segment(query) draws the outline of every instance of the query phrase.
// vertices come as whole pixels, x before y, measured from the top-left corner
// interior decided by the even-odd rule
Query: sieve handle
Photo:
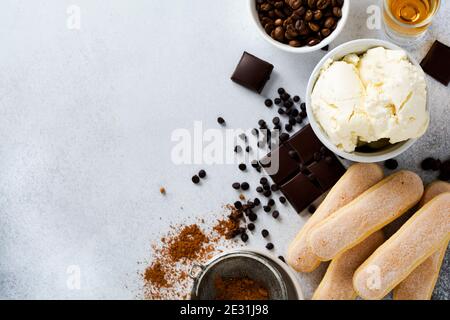
[[[201,264],[197,263],[194,262],[191,267],[188,273],[188,276],[193,279],[197,279],[200,274],[205,270],[205,266]]]

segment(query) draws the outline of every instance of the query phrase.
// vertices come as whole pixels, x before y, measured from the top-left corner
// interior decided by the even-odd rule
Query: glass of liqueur
[[[440,0],[383,0],[383,18],[385,31],[388,37],[396,43],[404,45],[412,45],[423,37],[431,23],[440,6]]]

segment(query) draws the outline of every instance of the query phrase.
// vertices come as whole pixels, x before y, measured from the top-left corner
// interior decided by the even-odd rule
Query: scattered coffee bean
[[[241,188],[241,184],[237,182],[236,182],[232,184],[232,188],[236,190],[240,189]]]
[[[265,190],[263,193],[264,196],[266,197],[270,197],[272,194],[273,193],[269,190]]]
[[[267,124],[266,123],[263,119],[261,119],[258,121],[258,125],[261,127],[266,127]]]
[[[288,154],[290,158],[295,159],[293,160],[297,160],[299,157],[296,151],[293,150],[289,150]]]
[[[263,193],[264,191],[263,187],[259,186],[256,188],[256,191],[259,193]]]
[[[300,101],[300,97],[297,95],[293,97],[293,101],[297,103]]]
[[[270,107],[273,105],[273,101],[270,99],[266,99],[264,103],[265,103],[265,106]]]
[[[384,165],[387,169],[392,170],[393,170],[397,169],[398,165],[398,164],[397,160],[393,159],[389,159],[385,161]]]
[[[303,118],[300,116],[299,116],[295,117],[295,119],[296,123],[301,124],[303,122]]]
[[[249,238],[247,234],[246,233],[242,233],[241,235],[241,239],[243,242],[247,242]]]
[[[271,190],[271,188],[269,184],[265,184],[264,186],[263,184],[263,189],[266,190]]]
[[[268,206],[263,206],[263,210],[267,213],[271,211],[271,207],[267,205]]]
[[[285,125],[285,129],[287,132],[291,132],[292,130],[293,129],[291,124],[289,123]]]
[[[303,110],[300,112],[300,116],[303,118],[306,118],[307,116],[307,114],[305,110]]]
[[[280,122],[280,118],[279,117],[275,117],[272,119],[272,123],[275,125],[278,125]]]
[[[265,229],[264,228],[261,232],[261,236],[262,234],[263,238],[267,238],[265,237],[269,236],[269,231]]]
[[[275,98],[274,101],[275,105],[277,105],[281,104],[281,99],[279,98]]]
[[[195,174],[192,178],[192,181],[194,184],[198,184],[200,182],[200,178],[196,175]]]
[[[280,196],[279,199],[280,203],[285,204],[286,202],[286,198],[284,196]]]
[[[280,87],[277,91],[279,95],[281,95],[285,93],[285,89]]]
[[[274,249],[274,247],[273,243],[267,243],[266,246],[267,249],[270,250]]]
[[[245,191],[249,189],[250,186],[249,185],[247,182],[243,182],[242,184],[241,182],[241,189]]]
[[[285,141],[289,140],[290,136],[288,133],[281,133],[279,137],[279,138],[281,142],[285,142]]]
[[[240,163],[242,164],[239,164],[239,168],[241,171],[245,171],[247,167],[246,166],[244,163]]]
[[[310,205],[308,208],[308,212],[311,214],[315,213],[316,209],[317,208],[313,205]]]
[[[257,215],[253,212],[251,212],[248,216],[249,220],[252,222],[256,221],[257,219]]]
[[[239,153],[242,152],[242,147],[237,145],[236,147],[235,145],[234,151],[235,153]]]
[[[255,225],[253,223],[249,223],[247,226],[247,228],[248,230],[253,231],[255,229]]]
[[[260,184],[263,185],[269,184],[268,183],[268,179],[266,177],[262,177],[260,180]]]
[[[272,212],[272,216],[275,220],[276,219],[279,217],[279,211],[276,210]]]
[[[304,102],[300,104],[300,108],[302,111],[306,111],[306,105]]]
[[[236,201],[235,203],[234,201],[234,207],[239,210],[240,209],[243,207],[242,203],[240,201]]]
[[[260,202],[259,198],[255,198],[253,202],[255,206],[259,206],[261,202]]]
[[[280,108],[279,108],[277,112],[279,112],[277,113],[281,115],[285,114],[285,113],[284,109]]]
[[[202,169],[202,170],[199,171],[198,176],[203,179],[204,178],[206,177],[206,171]]]
[[[289,94],[285,92],[286,93],[281,94],[281,96],[280,96],[282,100],[286,102],[290,99],[290,95]]]
[[[225,120],[221,117],[219,117],[218,116],[217,121],[220,125],[224,125],[225,124]]]
[[[270,188],[272,192],[275,192],[279,190],[279,186],[276,184],[272,184]]]
[[[275,201],[273,199],[269,199],[268,204],[267,205],[271,207],[275,205]]]

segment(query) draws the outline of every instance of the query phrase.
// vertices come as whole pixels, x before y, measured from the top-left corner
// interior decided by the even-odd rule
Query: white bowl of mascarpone
[[[418,62],[404,50],[389,42],[376,39],[361,39],[344,43],[328,53],[317,65],[309,80],[306,95],[306,107],[310,123],[315,133],[325,146],[343,158],[358,162],[380,162],[397,156],[405,151],[421,136],[426,132],[430,119],[427,103],[427,88],[425,75]]]

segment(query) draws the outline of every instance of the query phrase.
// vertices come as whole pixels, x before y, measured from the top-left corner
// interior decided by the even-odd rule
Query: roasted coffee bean
[[[299,35],[292,24],[287,26],[285,34],[285,38],[289,40],[293,40]]]
[[[307,45],[310,46],[314,46],[320,43],[320,39],[316,38],[309,38],[307,41]]]
[[[266,190],[270,190],[270,185],[269,184],[265,184],[264,186],[263,184],[263,189]]]
[[[301,7],[302,3],[302,0],[288,0],[287,2],[290,7],[294,10],[295,10]]]
[[[305,104],[304,102],[300,104],[300,109],[303,111],[307,110],[306,109],[306,102]]]
[[[320,26],[317,24],[313,22],[309,22],[308,24],[308,28],[309,27],[311,31],[316,32],[318,32],[320,30]]]
[[[192,178],[192,181],[194,184],[198,184],[200,182],[200,178],[196,175],[195,174]]]
[[[248,217],[251,222],[253,222],[257,220],[257,215],[253,212],[251,213],[250,213]]]
[[[199,171],[198,176],[203,179],[204,178],[206,177],[206,171],[202,169],[202,170]]]
[[[268,179],[264,177],[263,176],[260,180],[260,184],[263,185],[269,184],[268,183]]]
[[[313,18],[314,15],[312,10],[307,10],[305,14],[304,20],[306,21],[304,22],[309,22],[314,19]]]
[[[243,182],[241,185],[241,189],[245,191],[249,189],[250,186],[249,185],[247,182]]]
[[[271,190],[265,190],[263,193],[264,196],[266,197],[270,197],[272,194]]]
[[[280,203],[285,204],[286,202],[286,198],[284,196],[280,196],[279,199]]]
[[[300,115],[302,118],[306,118],[307,116],[306,110],[302,110],[300,113]]]
[[[263,190],[262,186],[258,186],[256,189],[257,192],[259,193],[263,193],[264,192],[264,188]]]
[[[297,103],[300,102],[300,97],[297,95],[293,97],[293,101]]]
[[[328,28],[328,29],[334,26],[335,22],[336,22],[334,18],[333,17],[329,17],[325,19],[323,26],[324,28]]]
[[[249,223],[247,226],[247,228],[248,230],[253,231],[255,229],[255,225],[253,223]]]
[[[268,203],[266,204],[271,207],[275,205],[275,201],[273,199],[269,199]]]
[[[314,10],[313,19],[317,21],[321,19],[322,19],[323,15],[323,12],[320,10],[316,10],[315,12]]]
[[[273,101],[270,99],[266,99],[264,103],[265,103],[265,106],[270,107],[273,105]]]
[[[320,34],[324,37],[328,37],[331,33],[331,30],[327,28],[323,28],[320,32],[322,33]]]
[[[279,217],[279,211],[276,210],[272,212],[272,216],[275,220],[276,219]]]
[[[262,237],[265,238],[269,236],[269,231],[265,229],[264,228],[261,232]]]
[[[274,7],[278,9],[283,8],[284,5],[283,1],[278,1],[274,3]]]
[[[285,114],[285,113],[284,109],[280,108],[279,108],[277,112],[279,112],[277,113],[281,115]]]
[[[295,47],[300,47],[302,46],[302,42],[298,40],[290,40],[289,43],[290,46]]]
[[[268,23],[264,25],[264,29],[266,33],[270,35],[273,31],[275,27],[276,26],[272,23]]]
[[[263,11],[267,12],[271,10],[272,10],[272,5],[269,3],[264,3],[260,5],[260,10]]]
[[[330,5],[331,1],[329,0],[318,0],[316,5],[319,10],[324,10]]]
[[[241,184],[237,182],[236,182],[232,184],[232,188],[237,190],[241,188]]]
[[[274,101],[275,105],[279,105],[281,103],[281,99],[279,98],[275,98]]]
[[[270,250],[274,249],[274,247],[273,243],[267,243],[266,246],[267,249]]]
[[[272,123],[275,125],[279,124],[280,122],[280,118],[279,117],[275,117],[272,119]]]
[[[309,32],[309,30],[307,26],[305,21],[303,20],[299,20],[295,23],[295,27],[299,34],[299,35],[304,36],[308,34]]]
[[[272,34],[271,34],[274,39],[278,41],[283,41],[284,39],[285,30],[284,29],[282,26],[278,26],[273,30]]]
[[[398,163],[397,160],[393,159],[390,159],[386,160],[384,164],[386,168],[390,170],[394,170],[398,167]]]
[[[263,210],[267,213],[271,211],[271,207],[266,205],[267,206],[263,206]]]
[[[296,123],[301,124],[303,122],[303,118],[300,116],[299,116],[295,117],[295,119]]]
[[[291,108],[293,106],[293,102],[289,100],[288,100],[284,102],[283,105],[283,106],[287,108]]]
[[[241,171],[245,171],[247,167],[246,166],[244,163],[240,163],[242,164],[239,164],[239,168]]]
[[[302,17],[306,12],[306,8],[303,6],[300,7],[296,10],[293,12],[293,16],[294,15],[298,17]]]
[[[246,233],[242,233],[241,235],[241,239],[243,242],[247,242],[249,238],[247,234]]]
[[[289,124],[285,124],[285,129],[287,132],[291,132],[293,128],[292,129],[292,125],[288,123]]]
[[[284,92],[281,96],[281,99],[284,101],[288,101],[290,99],[290,95],[288,93]]]
[[[307,4],[309,8],[314,9],[312,8],[316,8],[317,0],[307,0]]]
[[[242,208],[242,203],[240,201],[236,201],[235,203],[234,201],[234,207],[239,210],[240,209]]]
[[[219,117],[218,116],[217,121],[220,125],[224,125],[225,124],[225,120],[221,117]]]
[[[338,18],[341,18],[342,14],[342,12],[341,8],[337,7],[333,7],[333,10],[332,11],[334,16]]]
[[[295,109],[294,109],[291,114],[291,117],[289,119],[289,124],[292,126],[296,125],[296,121],[295,118],[299,113],[299,111]]]
[[[277,91],[280,96],[285,93],[285,89],[281,87],[280,88],[279,87]]]
[[[260,202],[259,198],[255,198],[253,201],[253,202],[255,206],[259,206],[261,202]]]

